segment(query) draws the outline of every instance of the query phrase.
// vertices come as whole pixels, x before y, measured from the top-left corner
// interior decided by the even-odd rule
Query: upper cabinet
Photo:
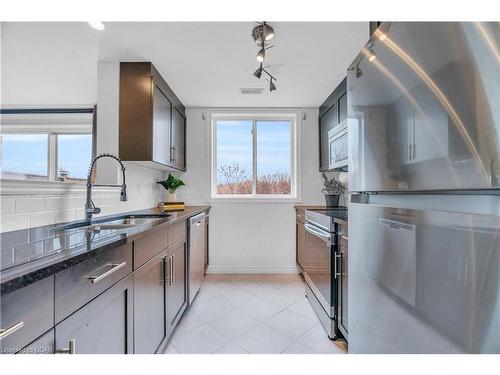
[[[134,161],[152,165],[185,171],[186,167],[185,159],[186,129],[185,108],[166,82],[150,62],[121,62],[120,67],[119,131],[119,154],[121,159],[125,161]]]
[[[320,107],[319,112],[319,152],[320,164],[319,171],[329,171],[329,152],[328,131],[332,129],[341,122],[347,119],[347,80],[345,77],[333,92],[332,92]]]

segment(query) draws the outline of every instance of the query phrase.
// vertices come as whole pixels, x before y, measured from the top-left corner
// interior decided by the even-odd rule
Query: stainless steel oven
[[[347,124],[347,120],[344,120],[328,132],[329,156],[329,169],[334,170],[343,169],[347,167],[348,163],[348,143]]]
[[[335,225],[330,217],[321,213],[307,210],[306,213],[306,222],[304,226],[305,232],[305,255],[302,262],[303,273],[306,284],[306,295],[328,335],[332,339],[337,338],[336,312],[335,251],[335,244],[336,238],[335,229]]]

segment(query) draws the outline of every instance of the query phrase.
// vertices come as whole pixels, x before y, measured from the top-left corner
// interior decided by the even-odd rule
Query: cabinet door
[[[57,325],[55,329],[56,345],[56,352],[63,353],[68,351],[70,341],[74,341],[74,353],[81,354],[124,354],[133,352],[133,276],[130,275],[93,300]]]
[[[166,333],[165,306],[165,260],[168,252],[165,250],[145,264],[134,273],[134,353],[149,354],[155,353],[165,337]]]
[[[329,152],[328,131],[334,128],[338,123],[338,110],[337,105],[333,105],[319,120],[320,126],[320,171],[325,171],[329,169]]]
[[[340,272],[338,292],[338,297],[339,301],[338,306],[338,320],[339,328],[347,340],[348,326],[348,252],[348,248],[342,244],[339,246],[340,258],[338,261],[338,265],[340,268]]]
[[[339,122],[341,122],[347,119],[347,109],[348,111],[347,102],[347,93],[345,93],[339,98],[338,102],[339,110]]]
[[[169,260],[166,265],[171,267],[167,278],[170,281],[166,287],[167,317],[167,337],[171,334],[187,305],[187,274],[186,270],[187,250],[187,243],[184,239],[171,246],[168,250],[169,256]]]
[[[171,155],[170,151],[171,141],[171,126],[172,104],[159,88],[154,84],[153,93],[153,115],[152,154],[152,160],[165,165],[170,165],[171,161]]]
[[[173,120],[172,127],[171,161],[174,167],[181,170],[185,170],[186,168],[185,160],[186,124],[185,117],[176,109],[174,109],[172,119]]]
[[[304,263],[305,249],[305,233],[304,224],[301,222],[297,220],[296,223],[296,250],[297,264],[298,264],[301,271],[303,270]]]
[[[50,331],[43,335],[27,346],[17,353],[15,354],[54,354],[54,329],[51,329]]]

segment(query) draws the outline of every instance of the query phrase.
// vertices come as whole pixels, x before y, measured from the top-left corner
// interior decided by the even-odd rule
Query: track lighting
[[[257,45],[261,45],[263,42],[268,43],[274,36],[274,29],[265,22],[262,22],[252,30],[252,37],[254,41]]]
[[[276,84],[272,81],[276,81],[276,78],[267,71],[263,65],[266,57],[266,49],[272,48],[274,46],[269,45],[269,41],[274,37],[274,31],[272,27],[263,22],[261,23],[252,30],[252,36],[254,40],[259,46],[260,48],[256,55],[256,59],[260,64],[253,74],[256,78],[260,79],[263,72],[271,79],[269,80],[270,84],[269,88],[271,92],[276,90]]]
[[[254,73],[253,75],[259,79],[260,79],[262,74],[263,69],[262,62],[259,67]]]
[[[276,90],[276,86],[275,85],[273,82],[273,78],[271,76],[270,82],[270,86],[269,88],[270,92],[274,91]]]
[[[375,53],[371,47],[367,47],[369,48],[366,48],[366,55],[368,59],[369,62],[373,62],[376,58],[376,54]]]
[[[265,49],[263,46],[256,55],[256,58],[258,62],[262,63],[264,61],[265,57]]]
[[[356,72],[355,70],[356,78],[360,78],[361,77],[363,73],[360,67],[359,68],[359,63],[356,67]]]

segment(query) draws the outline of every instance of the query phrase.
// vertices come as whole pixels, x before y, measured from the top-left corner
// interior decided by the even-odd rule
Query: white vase
[[[169,193],[168,192],[166,201],[169,202],[177,202],[177,197],[176,193]]]

